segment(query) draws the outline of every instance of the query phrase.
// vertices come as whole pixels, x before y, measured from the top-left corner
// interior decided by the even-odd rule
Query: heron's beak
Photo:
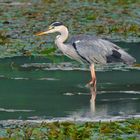
[[[48,31],[43,31],[45,32],[40,32],[35,34],[36,36],[40,36],[48,33],[45,33]]]
[[[36,36],[40,36],[46,34],[51,33],[51,31],[50,33],[51,29],[54,29],[50,26],[47,31],[40,32],[35,34]]]

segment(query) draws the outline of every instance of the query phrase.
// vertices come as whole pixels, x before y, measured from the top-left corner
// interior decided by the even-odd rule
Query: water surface
[[[109,119],[118,117],[119,118],[134,117],[140,115],[140,70],[139,65],[130,67],[126,66],[117,65],[105,66],[96,66],[97,74],[97,90],[96,103],[93,99],[95,94],[91,95],[92,89],[85,86],[90,79],[90,72],[88,71],[88,67],[79,64],[63,56],[53,56],[53,60],[48,57],[18,57],[1,59],[0,62],[0,120],[13,119],[43,119],[62,118],[87,119],[96,120],[105,118]],[[140,62],[140,58],[139,53],[140,49],[138,44],[129,44],[128,51],[134,56],[136,57],[138,64]],[[120,45],[127,46],[128,44],[120,43]]]

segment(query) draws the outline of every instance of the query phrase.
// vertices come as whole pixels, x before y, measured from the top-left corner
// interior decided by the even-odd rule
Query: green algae
[[[78,34],[86,34],[97,35],[101,37],[105,37],[114,41],[136,42],[140,41],[139,37],[140,35],[140,25],[139,18],[140,14],[139,10],[140,6],[139,2],[134,0],[125,1],[115,0],[117,1],[111,0],[108,1],[104,0],[98,1],[94,0],[94,1],[89,0],[83,1],[78,0],[76,1],[71,0],[69,1],[64,0],[63,3],[59,1],[54,0],[50,1],[51,0],[46,0],[32,1],[34,0],[26,1],[28,0],[13,1],[7,0],[9,1],[2,1],[0,7],[0,29],[3,33],[0,32],[0,46],[8,48],[0,54],[0,57],[23,55],[22,50],[26,50],[30,55],[34,55],[34,49],[41,44],[47,40],[47,42],[52,42],[54,39],[54,37],[41,37],[39,38],[34,36],[35,32],[46,30],[49,24],[54,21],[62,21],[69,29],[71,35]],[[48,46],[46,42],[46,47]]]
[[[93,139],[106,140],[110,139],[111,140],[120,140],[131,139],[136,140],[140,138],[140,119],[129,119],[124,121],[102,122],[87,122],[83,123],[79,122],[54,122],[50,123],[48,122],[36,123],[28,123],[13,125],[7,128],[1,128],[0,138],[1,137],[14,140],[17,139],[36,139],[40,140],[43,139],[56,140],[54,139],[61,140],[88,140]]]

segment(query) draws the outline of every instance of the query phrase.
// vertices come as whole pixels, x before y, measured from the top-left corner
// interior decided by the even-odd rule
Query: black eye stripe
[[[59,22],[55,22],[50,25],[52,26],[60,26],[64,24],[60,22]]]

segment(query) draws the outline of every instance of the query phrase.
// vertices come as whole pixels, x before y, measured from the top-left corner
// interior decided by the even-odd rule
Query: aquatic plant
[[[55,0],[46,0],[32,1],[30,2],[26,0],[22,1],[22,0],[20,2],[4,1],[1,2],[0,9],[0,47],[3,51],[0,53],[0,57],[7,57],[26,55],[38,55],[38,53],[44,55],[45,51],[42,53],[38,52],[40,51],[37,47],[42,45],[48,47],[51,43],[51,47],[53,46],[51,37],[47,37],[47,43],[43,44],[46,40],[46,36],[39,38],[34,36],[35,33],[44,29],[48,27],[46,26],[55,20],[64,22],[69,29],[72,34],[87,34],[96,35],[117,41],[137,42],[140,41],[139,37],[140,35],[140,24],[139,19],[140,11],[139,13],[140,6],[138,1],[134,0],[124,1],[118,0],[114,1],[112,0],[106,1],[108,0],[102,0],[98,1],[96,0],[92,1],[90,0],[84,1],[76,0],[78,1],[69,0],[71,1],[64,0],[62,5],[59,1]],[[46,51],[47,55],[50,51]]]
[[[98,139],[102,140],[115,139],[124,139],[139,139],[140,137],[140,119],[129,119],[124,121],[120,121],[100,122],[102,121],[96,122],[84,122],[86,123],[78,122],[54,122],[50,123],[44,122],[37,124],[39,123],[30,123],[24,122],[26,123],[12,125],[8,128],[1,128],[0,138],[1,137],[2,138],[15,140],[16,139],[36,139],[40,140],[43,139],[56,140],[54,139],[61,140],[65,139],[68,140],[81,140]]]

